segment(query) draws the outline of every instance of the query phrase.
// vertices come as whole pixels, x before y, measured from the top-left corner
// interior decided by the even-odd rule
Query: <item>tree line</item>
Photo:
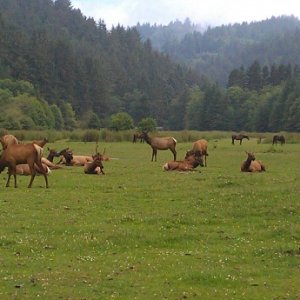
[[[197,130],[300,131],[299,68],[296,60],[291,64],[292,59],[284,63],[274,59],[271,64],[260,65],[260,59],[254,59],[250,62],[237,59],[236,65],[229,70],[224,85],[208,79],[208,76],[201,76],[187,67],[174,63],[170,57],[153,49],[151,41],[141,39],[137,28],[125,28],[119,25],[108,31],[103,21],[85,17],[78,9],[73,9],[70,0],[12,0],[8,1],[0,0],[0,99],[1,108],[3,112],[0,117],[0,127],[11,129],[23,129],[46,128],[65,129],[110,127],[117,130],[131,128],[144,123],[172,130],[193,129]],[[215,29],[223,33],[235,31],[246,39],[251,39],[254,23],[245,35],[246,24]],[[218,45],[214,29],[210,29],[203,35],[202,48],[214,50],[212,40]],[[182,34],[182,40],[186,36],[184,32],[189,30],[190,23],[186,20]],[[289,28],[290,23],[283,19],[281,24]],[[268,33],[266,29],[259,34],[266,37]],[[252,53],[253,44],[249,43],[248,51]],[[222,72],[224,68],[220,65],[218,70]],[[174,27],[181,26],[175,21]],[[204,38],[208,39],[207,45]]]

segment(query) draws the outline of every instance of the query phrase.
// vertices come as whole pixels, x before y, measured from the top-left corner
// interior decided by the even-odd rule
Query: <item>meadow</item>
[[[82,167],[66,167],[52,172],[49,177],[49,189],[44,188],[44,178],[36,177],[31,190],[27,188],[29,177],[18,176],[18,188],[5,188],[6,171],[0,174],[0,299],[191,299],[300,299],[300,233],[299,210],[300,178],[299,163],[300,143],[273,146],[269,143],[259,143],[255,138],[233,146],[229,137],[209,139],[208,166],[186,173],[162,171],[162,164],[173,159],[170,151],[158,151],[158,162],[151,162],[151,148],[146,144],[126,142],[99,142],[99,149],[114,159],[104,163],[105,176],[85,175]],[[240,164],[246,157],[245,150],[255,152],[257,159],[262,160],[268,170],[264,173],[240,173]],[[95,143],[59,140],[46,145],[59,150],[67,146],[79,154],[92,154],[95,150]],[[191,142],[179,142],[177,146],[178,158],[183,158],[185,151],[191,148]]]

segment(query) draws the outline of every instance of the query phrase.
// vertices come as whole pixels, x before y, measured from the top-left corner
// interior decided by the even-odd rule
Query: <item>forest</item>
[[[124,113],[133,121],[127,123],[133,127],[146,118],[152,118],[158,126],[171,130],[193,129],[197,130],[268,131],[300,131],[300,106],[299,51],[300,41],[299,20],[293,17],[272,18],[263,22],[238,24],[204,29],[189,22],[174,22],[170,28],[160,26],[140,25],[130,28],[119,25],[108,30],[103,20],[94,20],[83,15],[80,10],[73,8],[70,0],[0,0],[0,102],[3,112],[0,117],[0,128],[13,129],[63,129],[111,127],[111,121],[117,114]],[[152,36],[159,36],[159,31],[168,29],[179,39],[164,45],[163,35],[156,41]],[[194,43],[193,48],[187,41]]]

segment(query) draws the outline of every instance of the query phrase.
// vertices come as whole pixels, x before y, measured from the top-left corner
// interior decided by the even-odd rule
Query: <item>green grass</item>
[[[246,141],[241,145],[232,146],[230,139],[210,140],[208,166],[190,173],[166,172],[162,170],[163,163],[172,159],[170,151],[158,151],[158,162],[151,162],[151,149],[147,144],[117,143],[100,143],[99,150],[106,149],[106,154],[116,159],[104,163],[106,176],[84,175],[82,167],[66,167],[62,170],[54,170],[49,177],[49,189],[44,189],[44,178],[36,177],[31,190],[27,188],[29,177],[18,177],[18,188],[5,188],[6,172],[0,174],[0,299],[260,299],[300,299],[299,277],[300,245],[299,201],[300,185],[299,158],[300,144],[289,144],[273,147],[269,144],[257,144],[255,140]],[[246,157],[245,150],[254,151],[258,159],[263,160],[268,172],[255,174],[240,172],[240,164]],[[47,146],[59,149],[69,146],[78,154],[90,154],[95,152],[95,143],[57,141]],[[179,143],[177,147],[179,160],[190,147],[191,143]]]

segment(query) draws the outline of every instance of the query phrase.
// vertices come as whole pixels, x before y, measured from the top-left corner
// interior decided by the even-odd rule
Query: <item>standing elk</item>
[[[41,161],[43,149],[36,144],[31,143],[29,144],[15,144],[11,145],[5,149],[2,153],[0,160],[0,173],[8,166],[8,177],[6,187],[9,187],[10,179],[12,174],[14,177],[14,184],[15,188],[17,187],[16,172],[16,166],[19,164],[24,164],[24,163],[28,164],[30,169],[31,177],[28,188],[31,188],[34,179],[36,175],[36,171],[34,165],[37,165],[41,171],[43,175],[45,180],[46,186],[48,189],[48,181],[46,173],[42,165]]]
[[[131,142],[136,143],[139,138],[140,142],[140,143],[144,143],[144,139],[142,135],[142,133],[134,133],[133,136],[133,141]]]
[[[201,152],[202,151],[197,150],[195,151],[191,150],[186,156],[184,160],[182,161],[175,161],[167,162],[167,163],[163,165],[163,169],[167,171],[173,170],[184,171],[191,171],[200,165],[201,166],[203,167],[203,156]]]
[[[186,156],[190,154],[188,153],[191,151],[200,151],[201,153],[204,157],[204,162],[205,168],[207,165],[208,147],[208,141],[204,139],[200,139],[193,143],[193,145],[192,150],[188,151]]]
[[[105,175],[104,170],[103,172],[104,167],[102,163],[103,159],[103,156],[99,153],[97,153],[97,154],[93,156],[93,161],[91,162],[86,163],[84,166],[84,173],[87,174],[95,174],[99,175],[101,174]]]
[[[240,145],[242,145],[243,138],[244,139],[245,139],[249,140],[249,136],[243,134],[239,134],[237,135],[232,135],[232,145],[234,145],[234,141],[236,140],[240,141]]]
[[[157,150],[169,150],[173,153],[174,159],[175,162],[177,153],[175,148],[177,143],[176,139],[172,137],[150,137],[147,132],[143,132],[142,135],[143,139],[151,146],[152,150],[152,162],[155,157],[155,161],[157,161]]]
[[[42,148],[44,147],[47,142],[48,144],[48,140],[49,139],[45,138],[42,140],[33,140],[32,143],[35,144],[36,144]]]
[[[266,169],[264,165],[263,165],[261,161],[256,160],[254,154],[246,151],[247,157],[246,161],[242,162],[241,167],[241,171],[244,172],[261,172],[266,171]]]
[[[277,144],[279,141],[281,145],[285,144],[285,137],[282,135],[274,135],[273,138],[272,145]]]
[[[19,143],[16,137],[12,135],[8,134],[3,136],[0,138],[0,141],[2,145],[3,150],[7,148],[8,146],[12,145],[17,144]]]

